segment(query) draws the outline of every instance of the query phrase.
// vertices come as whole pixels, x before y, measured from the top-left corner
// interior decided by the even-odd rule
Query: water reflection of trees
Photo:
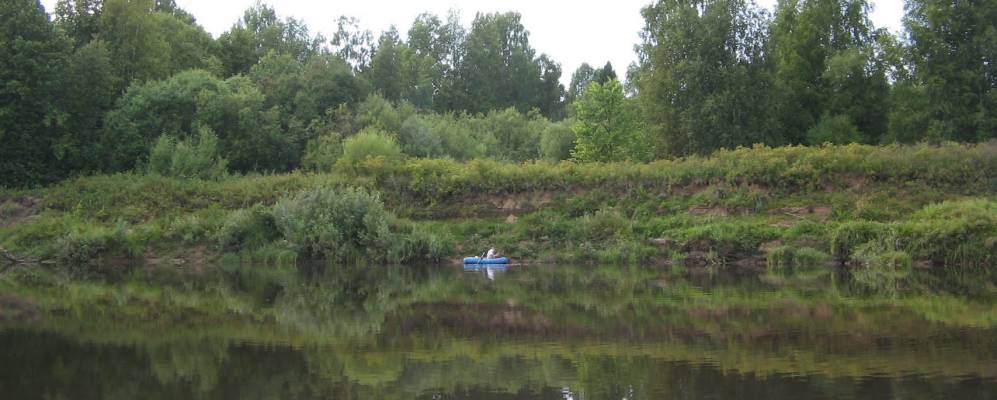
[[[85,398],[147,397],[152,387],[165,398],[324,398],[562,398],[564,390],[580,398],[728,397],[740,393],[772,398],[809,397],[845,398],[871,390],[907,398],[954,397],[992,397],[997,373],[997,337],[994,333],[993,273],[984,271],[912,269],[885,288],[855,277],[855,271],[827,269],[685,272],[637,267],[535,267],[511,270],[494,280],[441,267],[233,268],[199,284],[198,291],[217,291],[245,297],[262,317],[257,324],[172,327],[161,335],[126,334],[129,330],[148,331],[139,321],[55,321],[41,329],[61,334],[0,333],[0,342],[19,350],[0,354],[0,386],[12,382]],[[32,381],[27,373],[47,377]]]

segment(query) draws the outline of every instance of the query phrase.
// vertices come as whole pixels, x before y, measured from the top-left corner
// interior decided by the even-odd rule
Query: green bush
[[[418,260],[429,261],[439,261],[453,253],[454,241],[451,235],[445,232],[434,231],[430,226],[407,222],[396,222],[394,225],[397,230],[394,243],[392,247],[391,255],[387,261],[394,262],[405,262]]]
[[[575,146],[576,137],[571,128],[572,121],[566,122],[554,123],[547,125],[541,133],[540,140],[540,157],[545,160],[557,162],[571,158],[571,153]]]
[[[887,268],[892,270],[905,269],[911,268],[913,264],[913,258],[908,254],[902,251],[885,249],[881,246],[873,243],[868,243],[861,246],[855,250],[854,258],[865,266],[871,268]]]
[[[400,130],[403,122],[410,116],[415,114],[415,109],[411,104],[403,102],[397,107],[378,93],[370,95],[356,107],[356,121],[362,128],[372,128],[397,134]]]
[[[842,223],[831,235],[831,252],[838,260],[845,261],[849,260],[853,251],[859,246],[867,243],[871,241],[883,238],[889,232],[889,226],[885,224],[881,223],[865,221],[853,221]]]
[[[763,223],[731,222],[723,221],[696,225],[676,232],[677,238],[687,249],[703,251],[707,250],[716,252],[720,257],[755,255],[761,243],[773,240],[779,237],[779,229]]]
[[[178,141],[171,136],[163,135],[159,137],[149,153],[148,169],[149,173],[163,176],[181,178],[216,179],[225,175],[227,162],[218,155],[217,147],[218,141],[217,136],[208,128],[201,128],[197,141]]]
[[[411,116],[404,121],[400,129],[399,136],[402,150],[407,154],[418,157],[429,157],[440,156],[444,154],[441,139],[435,131],[418,116]]]
[[[807,135],[808,142],[813,145],[834,144],[845,144],[858,142],[861,138],[857,127],[852,123],[847,115],[836,115],[834,116],[826,116],[820,119],[817,124],[808,130]]]
[[[159,81],[150,80],[130,87],[103,119],[104,131],[100,145],[107,163],[106,168],[116,171],[131,169],[149,150],[158,135],[165,133],[183,138],[198,136],[202,130],[209,129],[219,136],[218,151],[226,157],[232,170],[244,172],[252,170],[284,170],[296,164],[300,151],[280,123],[279,111],[266,105],[266,98],[249,78],[239,75],[222,80],[206,70],[188,70]]]
[[[198,243],[210,236],[213,231],[217,228],[216,221],[210,221],[199,215],[193,214],[187,214],[169,218],[165,222],[162,226],[162,237],[171,241],[188,245]]]
[[[796,248],[791,246],[780,246],[770,251],[767,255],[767,263],[768,267],[781,268],[819,265],[828,260],[830,256],[819,250],[807,247]]]
[[[338,133],[332,132],[308,141],[302,160],[302,166],[306,169],[317,172],[330,172],[343,153],[343,142],[341,137]]]
[[[126,253],[130,250],[126,226],[120,222],[114,229],[94,228],[78,231],[69,232],[57,240],[54,249],[53,259],[62,267],[66,267],[76,271],[92,266],[95,259],[102,255],[114,252]]]
[[[274,218],[268,207],[258,204],[250,208],[237,210],[233,212],[228,216],[216,235],[217,242],[223,249],[238,250],[250,247],[257,247],[273,241],[280,237]]]
[[[577,241],[590,241],[599,242],[608,240],[612,238],[625,237],[630,237],[633,233],[633,226],[632,222],[618,211],[613,209],[601,209],[592,214],[587,214],[577,219],[570,232],[570,237]]]
[[[994,246],[994,238],[997,238],[997,202],[981,199],[948,201],[928,206],[913,215],[909,221],[900,225],[900,236],[903,246],[914,258],[948,262],[954,264],[966,264],[985,265],[997,259],[997,250]]]
[[[400,148],[394,138],[385,132],[375,128],[365,128],[356,135],[346,139],[343,145],[343,156],[337,161],[337,165],[346,168],[357,168],[359,164],[370,159],[382,159],[388,162],[396,162],[402,159],[402,153]]]
[[[357,261],[363,258],[386,259],[393,237],[389,229],[390,216],[377,194],[372,194],[360,189],[351,189],[317,188],[281,199],[274,207],[273,214],[276,225],[287,241],[301,253],[310,256],[340,261]]]

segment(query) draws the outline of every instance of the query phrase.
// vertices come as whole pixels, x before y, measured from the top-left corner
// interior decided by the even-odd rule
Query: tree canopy
[[[329,38],[313,33],[301,20],[281,16],[276,8],[257,2],[216,39],[172,0],[59,0],[49,16],[37,0],[9,0],[0,5],[0,186],[23,186],[48,183],[73,175],[146,169],[157,142],[162,156],[171,148],[194,149],[203,134],[222,166],[232,172],[284,171],[300,167],[304,158],[309,169],[328,170],[340,157],[346,141],[363,129],[376,129],[411,157],[489,158],[516,162],[537,159],[588,161],[644,160],[700,154],[737,146],[938,141],[978,142],[997,138],[997,72],[995,66],[997,6],[991,1],[906,0],[904,30],[899,36],[871,24],[868,0],[780,0],[772,13],[747,0],[656,0],[640,11],[645,23],[636,51],[637,61],[627,67],[625,81],[610,62],[577,65],[565,89],[562,64],[532,46],[530,33],[518,12],[477,13],[467,27],[455,10],[445,15],[421,14],[403,30],[394,26],[376,34],[364,28],[362,19],[344,16],[332,21],[336,29]]]

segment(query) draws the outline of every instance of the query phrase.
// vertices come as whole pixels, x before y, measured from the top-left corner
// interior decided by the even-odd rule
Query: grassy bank
[[[324,174],[295,173],[228,177],[218,180],[187,180],[135,174],[120,174],[79,178],[46,188],[0,191],[0,246],[18,256],[45,259],[86,271],[98,259],[137,259],[152,263],[196,263],[224,257],[271,261],[316,258],[377,262],[455,259],[494,246],[515,259],[541,261],[724,263],[747,258],[778,264],[833,261],[904,266],[916,262],[980,265],[994,262],[997,244],[997,142],[974,145],[763,147],[718,152],[710,156],[660,161],[647,164],[503,163],[482,160],[463,163],[439,159],[412,159],[395,163],[373,158]],[[316,197],[316,191],[345,193],[353,190],[372,195],[374,205],[347,200]],[[331,203],[345,207],[323,225],[339,227],[331,234],[314,221]],[[351,237],[364,237],[347,248],[328,245]],[[378,215],[376,223],[364,216],[372,212]]]

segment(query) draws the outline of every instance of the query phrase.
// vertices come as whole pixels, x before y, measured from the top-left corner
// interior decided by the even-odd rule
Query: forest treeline
[[[477,14],[468,28],[454,11],[445,16],[422,14],[402,33],[394,26],[376,36],[353,18],[340,17],[331,38],[312,33],[301,20],[279,17],[275,9],[259,2],[216,39],[171,0],[59,0],[54,10],[47,10],[36,0],[7,0],[0,7],[0,187],[46,184],[72,175],[133,170],[188,177],[210,177],[232,172],[309,170],[326,171],[374,156],[388,159],[404,156],[503,160],[648,161],[761,143],[768,145],[950,141],[975,142],[997,138],[997,71],[993,62],[997,47],[997,2],[986,0],[906,0],[903,35],[898,36],[872,25],[866,0],[781,0],[772,13],[747,0],[659,0],[641,10],[646,24],[636,48],[638,61],[618,75],[609,63],[596,69],[585,63],[572,73],[568,88],[561,85],[562,65],[530,46],[529,33],[516,12]]]

